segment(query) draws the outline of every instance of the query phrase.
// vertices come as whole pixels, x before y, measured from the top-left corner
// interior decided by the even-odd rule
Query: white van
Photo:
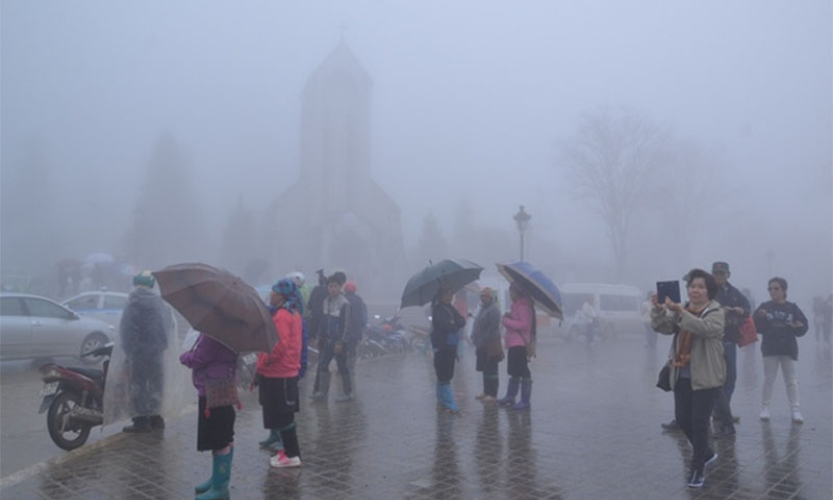
[[[626,285],[576,283],[562,285],[560,289],[562,294],[564,319],[563,323],[555,329],[557,335],[570,339],[575,339],[584,335],[584,330],[580,324],[581,320],[576,316],[582,316],[581,310],[590,295],[594,297],[594,307],[601,323],[599,335],[604,338],[617,337],[624,335],[644,335],[644,327],[641,310],[645,298],[638,288]]]

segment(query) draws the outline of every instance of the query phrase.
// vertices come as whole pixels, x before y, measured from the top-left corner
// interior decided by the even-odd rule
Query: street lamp
[[[524,234],[528,227],[529,221],[531,219],[531,215],[526,212],[524,206],[520,205],[518,213],[513,216],[513,218],[515,221],[519,232],[520,240],[520,260],[523,261],[524,259]]]

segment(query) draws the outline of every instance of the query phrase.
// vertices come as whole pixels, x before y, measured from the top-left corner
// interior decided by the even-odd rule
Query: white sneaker
[[[768,408],[764,408],[760,411],[759,415],[759,419],[763,421],[769,421],[771,417],[770,412]]]
[[[291,458],[286,456],[284,450],[281,450],[278,454],[270,459],[270,463],[271,467],[278,468],[301,467],[301,462],[300,457],[296,456]]]
[[[803,416],[800,411],[796,410],[795,410],[793,411],[792,412],[792,421],[797,424],[803,424],[804,420]]]

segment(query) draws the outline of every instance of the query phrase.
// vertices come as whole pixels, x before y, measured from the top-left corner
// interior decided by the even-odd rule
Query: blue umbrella
[[[534,301],[550,315],[563,320],[562,307],[561,309],[562,299],[561,294],[554,282],[542,272],[527,262],[521,261],[502,264],[497,264],[498,271],[509,281],[513,283],[516,282],[529,292]]]
[[[410,278],[406,285],[402,295],[401,308],[412,306],[422,306],[430,302],[435,296],[442,285],[449,286],[452,290],[456,291],[477,280],[483,268],[472,262],[461,259],[447,259],[435,264],[430,265]]]

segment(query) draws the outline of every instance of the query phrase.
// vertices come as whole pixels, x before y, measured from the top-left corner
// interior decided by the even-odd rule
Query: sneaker
[[[312,400],[315,401],[319,401],[326,400],[327,396],[328,395],[321,392],[314,392],[308,397]]]
[[[278,468],[282,468],[301,467],[301,462],[300,457],[296,456],[291,458],[286,456],[284,450],[280,450],[277,455],[270,459],[270,463],[271,467]]]
[[[704,484],[704,476],[702,472],[697,470],[693,470],[689,481],[687,484],[688,487],[695,488],[701,488]]]
[[[354,395],[350,394],[344,394],[337,396],[335,400],[337,403],[344,402],[348,402],[352,400]]]
[[[493,403],[497,401],[497,398],[489,395],[484,395],[482,399],[481,397],[481,402],[484,403],[489,403],[489,404]]]
[[[481,394],[483,393],[476,395],[475,398],[477,400],[483,400],[486,396],[486,394]]]
[[[763,421],[769,421],[771,417],[771,416],[770,412],[768,408],[764,408],[760,411],[759,415],[759,419]]]
[[[792,421],[797,424],[803,424],[804,420],[803,416],[800,411],[796,410],[795,409],[792,413]]]
[[[665,423],[661,424],[661,427],[666,430],[671,431],[676,431],[681,429],[676,421],[677,420],[673,420],[668,423]]]

